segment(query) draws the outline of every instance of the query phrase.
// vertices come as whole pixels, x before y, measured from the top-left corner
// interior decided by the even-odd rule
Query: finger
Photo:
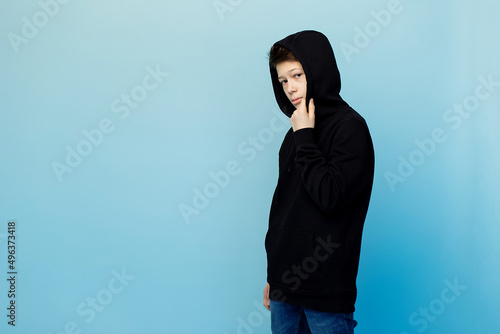
[[[315,107],[314,100],[311,98],[309,102],[309,117],[312,118],[315,116]]]
[[[302,98],[302,100],[297,109],[299,109],[306,110],[307,112],[306,103],[305,98]]]
[[[263,305],[269,310],[270,310],[270,299],[265,297],[264,297],[263,301]]]

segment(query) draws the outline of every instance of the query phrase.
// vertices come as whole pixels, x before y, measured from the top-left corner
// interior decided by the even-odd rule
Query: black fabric
[[[291,128],[285,137],[279,153],[279,176],[270,211],[269,226],[265,241],[268,263],[268,279],[271,299],[299,305],[319,311],[349,313],[353,312],[356,298],[356,283],[363,227],[369,203],[373,183],[374,161],[373,145],[368,128],[363,118],[340,98],[340,77],[332,49],[325,35],[314,31],[302,31],[275,43],[290,50],[303,66],[307,82],[307,105],[310,98],[314,99],[316,110],[316,128],[306,128],[294,132]],[[276,70],[270,67],[272,82],[278,104],[283,112],[290,117],[295,109],[286,96],[277,78]]]

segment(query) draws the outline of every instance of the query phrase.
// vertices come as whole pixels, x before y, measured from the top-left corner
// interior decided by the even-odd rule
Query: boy
[[[272,83],[278,105],[290,119],[292,127],[285,136],[279,154],[279,176],[270,211],[269,226],[265,241],[268,263],[267,285],[264,290],[264,304],[271,312],[271,325],[273,334],[304,333],[321,334],[326,333],[337,334],[352,333],[357,323],[353,318],[362,231],[372,189],[374,166],[373,144],[365,120],[340,97],[340,77],[331,45],[323,34],[313,31],[304,31],[289,36],[278,42],[271,48],[269,60]]]

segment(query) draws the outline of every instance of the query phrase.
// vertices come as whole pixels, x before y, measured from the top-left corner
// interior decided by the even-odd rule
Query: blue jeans
[[[330,313],[317,311],[298,306],[270,300],[271,318],[271,329],[273,334],[354,334],[354,327],[358,324],[353,318],[353,313]]]

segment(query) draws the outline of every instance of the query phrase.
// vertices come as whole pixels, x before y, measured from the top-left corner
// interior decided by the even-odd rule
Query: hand
[[[294,132],[301,129],[306,128],[314,128],[315,122],[315,107],[313,99],[310,99],[309,104],[309,113],[306,107],[305,99],[303,99],[298,108],[295,110],[290,119],[292,126]]]
[[[269,283],[267,283],[264,289],[263,294],[263,304],[270,312],[270,304],[269,293],[270,287]]]

